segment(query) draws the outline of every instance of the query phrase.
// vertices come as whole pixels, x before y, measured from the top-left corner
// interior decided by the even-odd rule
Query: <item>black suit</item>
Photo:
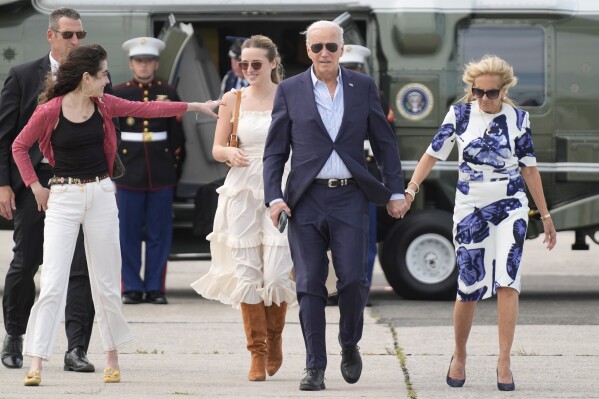
[[[30,312],[35,299],[35,284],[33,278],[41,263],[44,238],[44,212],[37,211],[37,204],[31,190],[25,187],[17,167],[12,158],[11,145],[30,118],[36,107],[39,94],[43,91],[47,75],[51,68],[49,56],[46,55],[40,59],[11,68],[0,96],[0,186],[10,186],[15,193],[16,211],[13,212],[15,228],[13,238],[15,242],[13,259],[6,275],[3,299],[3,311],[5,328],[8,335],[17,336],[25,333]],[[70,273],[65,314],[65,324],[69,350],[80,346],[87,352],[93,326],[94,310],[83,242],[83,235],[80,231]],[[41,162],[43,155],[37,146],[32,146],[29,152],[40,183],[45,186],[53,173],[50,166]]]

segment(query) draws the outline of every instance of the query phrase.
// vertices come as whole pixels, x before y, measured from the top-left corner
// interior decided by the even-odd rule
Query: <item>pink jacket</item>
[[[13,157],[24,182],[28,187],[38,179],[27,151],[38,141],[40,150],[53,167],[55,163],[51,142],[51,136],[58,122],[63,97],[61,96],[53,99],[44,104],[38,106],[29,121],[12,144]],[[126,100],[105,93],[102,98],[93,98],[99,109],[104,121],[104,151],[107,163],[109,176],[113,176],[113,166],[117,149],[117,141],[115,128],[112,121],[112,117],[131,116],[149,118],[154,118],[170,117],[187,113],[187,103],[181,102],[166,102],[162,101],[140,102]]]

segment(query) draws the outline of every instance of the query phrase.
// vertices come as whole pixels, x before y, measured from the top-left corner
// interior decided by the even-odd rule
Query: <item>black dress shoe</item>
[[[88,360],[85,352],[82,348],[76,347],[73,349],[65,353],[64,362],[64,371],[89,372],[94,372],[95,368],[93,364]]]
[[[130,291],[122,294],[122,303],[125,304],[138,304],[142,302],[143,302],[143,293],[139,291]]]
[[[23,357],[22,353],[23,343],[23,336],[12,336],[7,334],[4,340],[1,355],[1,361],[4,366],[8,368],[21,368],[23,365]]]
[[[319,391],[325,389],[324,376],[324,369],[315,367],[311,368],[305,368],[306,375],[300,382],[299,389],[306,391]]]
[[[356,383],[359,379],[361,375],[362,367],[362,361],[358,346],[347,348],[342,348],[341,355],[342,356],[341,363],[341,373],[346,382],[352,384]]]
[[[362,367],[362,361],[358,346],[348,347],[344,348],[339,333],[338,338],[338,342],[342,347],[341,356],[342,356],[340,368],[341,368],[341,373],[346,382],[351,384],[356,383],[359,379],[361,375]]]
[[[146,295],[145,299],[147,303],[156,304],[168,304],[168,302],[165,296],[162,292],[158,291],[151,291],[146,293]]]
[[[515,383],[512,374],[512,382],[510,383],[501,383],[499,382],[498,369],[497,372],[497,384],[498,390],[503,391],[514,391],[515,389]]]

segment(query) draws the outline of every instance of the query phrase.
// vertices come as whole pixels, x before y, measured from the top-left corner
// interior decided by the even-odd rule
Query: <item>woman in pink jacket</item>
[[[55,76],[49,76],[38,107],[25,127],[13,143],[13,156],[25,184],[32,189],[39,211],[45,211],[44,249],[40,296],[31,311],[24,344],[24,354],[32,357],[31,367],[24,380],[26,386],[38,386],[41,381],[42,360],[47,360],[52,353],[61,317],[64,312],[69,270],[79,229],[83,227],[92,294],[101,337],[106,355],[105,382],[120,382],[120,373],[116,347],[133,339],[121,309],[120,287],[121,259],[119,241],[119,226],[114,184],[111,179],[117,150],[117,140],[112,118],[121,116],[148,117],[171,117],[190,111],[202,112],[217,117],[212,111],[221,101],[209,101],[204,103],[162,102],[132,102],[102,93],[108,81],[107,53],[99,44],[74,48]],[[27,150],[36,143],[54,169],[55,176],[49,181],[50,189],[38,181]]]

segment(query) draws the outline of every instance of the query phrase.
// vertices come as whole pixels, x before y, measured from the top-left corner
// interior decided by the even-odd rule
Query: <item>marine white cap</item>
[[[342,56],[340,57],[339,62],[341,64],[359,64],[363,65],[367,63],[367,58],[370,56],[371,52],[368,48],[360,45],[350,44],[344,44],[344,51]]]
[[[127,51],[129,57],[143,56],[148,57],[159,57],[160,52],[165,48],[165,43],[161,40],[151,37],[139,37],[128,40],[122,44],[122,48]]]

